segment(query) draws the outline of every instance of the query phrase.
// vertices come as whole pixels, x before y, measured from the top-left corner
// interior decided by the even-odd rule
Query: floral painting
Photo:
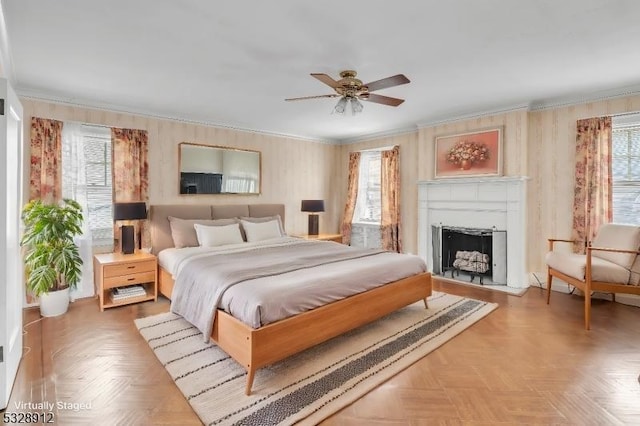
[[[476,132],[436,137],[435,142],[435,178],[465,177],[474,176],[500,176],[502,172],[502,128],[493,128]]]

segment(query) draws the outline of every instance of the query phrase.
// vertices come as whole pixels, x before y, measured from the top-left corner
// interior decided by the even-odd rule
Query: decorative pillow
[[[240,221],[245,232],[246,236],[248,242],[255,242],[274,238],[278,238],[282,236],[280,223],[276,220],[272,220],[263,222],[252,222],[240,219]]]
[[[214,247],[231,244],[245,243],[240,232],[240,225],[236,223],[224,226],[208,226],[196,223],[194,226],[198,241],[200,246],[205,247]]]
[[[280,236],[286,236],[286,233],[284,229],[280,215],[273,215],[275,216],[257,217],[248,217],[240,216],[239,220],[254,223],[258,223],[269,222],[275,220],[278,222],[280,232]]]
[[[194,247],[199,246],[194,224],[200,224],[210,226],[224,226],[237,223],[237,219],[219,219],[215,220],[207,219],[182,219],[170,216],[168,218],[170,223],[171,233],[175,248]]]

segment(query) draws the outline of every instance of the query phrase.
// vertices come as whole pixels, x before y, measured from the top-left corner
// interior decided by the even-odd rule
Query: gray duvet
[[[358,249],[336,243],[287,238],[275,240],[273,244],[251,246],[244,250],[235,249],[230,253],[212,252],[188,256],[182,261],[175,275],[175,284],[172,296],[171,311],[181,315],[199,329],[207,341],[211,333],[215,310],[221,308],[253,328],[258,328],[270,323],[421,272],[427,270],[424,262],[416,256],[399,254],[367,249]]]

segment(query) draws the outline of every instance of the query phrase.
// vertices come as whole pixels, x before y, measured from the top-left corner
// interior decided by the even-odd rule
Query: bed
[[[210,338],[220,347],[247,370],[246,395],[250,394],[256,370],[377,319],[412,303],[423,300],[427,308],[427,298],[431,293],[431,276],[428,272],[416,271],[409,276],[389,282],[343,298],[266,324],[249,324],[223,309],[213,309]],[[168,218],[173,217],[184,219],[227,219],[240,217],[259,218],[279,216],[284,223],[284,204],[240,204],[236,205],[160,205],[150,206],[150,227],[153,253],[161,258],[158,279],[160,293],[171,300],[175,286],[173,266],[163,261],[164,253],[172,252],[174,246]],[[333,245],[338,252],[342,246],[333,242],[316,243],[316,249],[324,248],[317,244]],[[281,245],[294,245],[298,243],[283,237]],[[350,279],[368,276],[361,272],[355,272]],[[384,256],[392,254],[375,254],[375,256]],[[367,281],[369,277],[361,279]]]

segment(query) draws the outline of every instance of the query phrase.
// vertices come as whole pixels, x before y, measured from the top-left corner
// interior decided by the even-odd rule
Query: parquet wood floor
[[[522,297],[436,281],[433,289],[499,303],[499,309],[409,368],[325,421],[323,425],[401,425],[464,424],[475,425],[518,424],[640,424],[640,309],[594,299],[592,330],[588,332],[583,329],[583,303],[580,297],[553,292],[551,306],[545,305],[545,291],[534,286]],[[90,404],[92,408],[78,410],[54,408],[57,424],[126,425],[180,425],[201,424],[195,414],[135,328],[132,319],[167,311],[169,304],[164,300],[127,306],[100,312],[96,300],[83,300],[72,304],[70,311],[62,317],[43,319],[26,327],[25,353],[7,411],[15,411],[16,402],[68,402]],[[37,309],[25,310],[25,324],[39,317]]]

